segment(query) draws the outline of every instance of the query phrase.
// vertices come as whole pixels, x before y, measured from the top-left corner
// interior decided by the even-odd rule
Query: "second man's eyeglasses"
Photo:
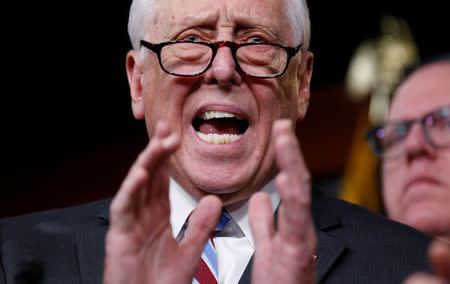
[[[450,105],[447,105],[434,110],[427,114],[419,118],[405,121],[397,121],[389,122],[383,125],[373,128],[367,132],[367,137],[376,155],[384,159],[390,159],[400,157],[406,154],[405,140],[412,126],[416,123],[420,123],[424,134],[428,142],[434,147],[450,147]]]
[[[172,41],[155,44],[140,40],[141,45],[156,53],[161,67],[166,73],[177,76],[190,77],[201,75],[210,67],[219,48],[226,47],[230,48],[237,68],[246,75],[256,78],[274,78],[283,75],[286,71],[291,58],[297,54],[300,50],[301,44],[294,48],[276,44],[264,43],[243,43],[241,44],[229,41],[221,41],[212,43],[206,42],[180,41]]]

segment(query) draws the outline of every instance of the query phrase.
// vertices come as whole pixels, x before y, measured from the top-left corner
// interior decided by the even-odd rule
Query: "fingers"
[[[449,283],[450,279],[450,245],[444,242],[438,240],[434,240],[431,244],[428,250],[428,255],[429,261],[436,274],[437,275],[433,275],[425,273],[416,273],[408,277],[402,284],[444,284]]]
[[[168,126],[166,122],[157,122],[155,133],[146,149],[141,153],[136,162],[133,166],[141,166],[149,170],[153,169],[160,162],[162,158],[165,158],[171,154],[179,147],[180,139],[175,133],[171,133]]]
[[[293,176],[299,177],[305,180],[309,180],[310,176],[303,159],[303,157],[300,151],[299,144],[294,132],[292,125],[292,121],[286,119],[274,121],[272,132],[272,138],[275,144],[276,152],[276,156],[277,162],[281,172],[285,172]]]
[[[297,140],[292,127],[291,121],[285,120],[281,120],[274,123],[273,132],[273,138],[275,143],[276,155],[280,171],[275,181],[282,200],[279,209],[278,228],[281,235],[284,239],[297,242],[301,239],[309,239],[313,238],[313,230],[310,209],[310,176],[302,157]],[[313,240],[309,240],[313,246],[314,244]]]
[[[132,166],[111,204],[110,211],[111,224],[114,228],[128,230],[133,223],[136,213],[146,200],[146,196],[154,194],[163,194],[167,195],[168,187],[168,176],[164,168],[168,157],[178,148],[180,141],[179,137],[174,134],[171,134],[166,123],[160,122],[156,127],[155,134],[148,145],[140,155]],[[148,185],[153,183],[149,182],[155,182],[150,190]]]
[[[222,203],[218,197],[210,195],[201,199],[195,210],[193,211],[189,221],[189,225],[184,238],[180,241],[180,246],[184,253],[187,259],[191,260],[195,266],[199,263],[193,260],[199,260],[202,251],[205,246],[206,242],[214,228],[216,227],[222,210]]]
[[[255,243],[256,251],[264,249],[261,246],[271,240],[274,234],[274,229],[273,212],[271,203],[270,198],[267,194],[262,192],[258,192],[253,195],[250,200],[248,213],[249,215],[249,220]]]
[[[403,283],[404,284],[445,284],[449,282],[446,282],[446,281],[435,276],[423,273],[415,273],[407,278]]]
[[[292,123],[287,120],[275,121],[272,132],[272,137],[278,166],[280,171],[275,180],[275,186],[280,194],[281,200],[278,209],[278,227],[275,232],[270,199],[267,194],[260,192],[253,195],[250,201],[249,208],[250,223],[256,247],[252,275],[252,283],[272,283],[276,281],[282,283],[313,283],[315,267],[313,256],[316,245],[316,239],[310,211],[310,186],[309,175],[300,152],[298,142],[293,130]]]
[[[431,244],[428,250],[428,254],[429,260],[434,270],[438,276],[450,282],[450,245],[441,241],[435,240]]]

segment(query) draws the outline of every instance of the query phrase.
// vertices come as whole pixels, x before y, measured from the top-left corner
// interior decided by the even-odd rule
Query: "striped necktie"
[[[232,218],[224,209],[218,223],[214,231],[208,240],[205,246],[201,256],[201,260],[200,265],[198,269],[192,282],[194,284],[218,284],[218,271],[217,258],[214,245],[213,238],[215,234],[219,232],[225,228],[227,224]]]

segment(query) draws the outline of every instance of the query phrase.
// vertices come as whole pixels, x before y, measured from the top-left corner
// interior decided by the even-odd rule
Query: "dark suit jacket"
[[[317,282],[324,283],[400,283],[409,274],[418,270],[427,270],[426,251],[430,238],[409,227],[396,223],[356,206],[334,199],[327,198],[320,194],[314,194],[312,208],[318,241]],[[37,270],[43,273],[43,280],[39,283],[69,284],[76,283],[101,283],[103,269],[104,249],[104,239],[109,223],[109,208],[110,200],[104,200],[77,207],[60,209],[0,220],[0,283],[14,283],[14,275],[29,270]],[[240,283],[249,283],[250,279],[252,260],[242,276]]]

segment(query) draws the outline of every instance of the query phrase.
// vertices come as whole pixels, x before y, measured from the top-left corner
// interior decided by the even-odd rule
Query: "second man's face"
[[[170,160],[171,176],[190,193],[198,198],[206,194],[219,194],[226,203],[246,198],[274,177],[277,172],[271,136],[271,129],[273,121],[280,118],[291,118],[294,122],[303,118],[309,96],[309,82],[312,66],[312,58],[309,52],[299,53],[290,63],[289,68],[284,75],[275,79],[256,79],[242,75],[236,67],[229,47],[220,47],[210,67],[203,75],[190,78],[177,77],[167,74],[160,68],[156,54],[149,51],[143,62],[138,62],[141,88],[138,92],[142,98],[143,112],[135,111],[136,118],[145,118],[149,134],[152,135],[157,121],[164,120],[168,122],[171,130],[181,136],[181,146]],[[292,41],[290,23],[283,17],[284,5],[283,1],[263,0],[259,1],[223,0],[218,1],[200,0],[163,0],[156,24],[151,24],[146,40],[155,43],[174,40],[214,41],[255,42],[266,42],[294,46],[300,44]],[[298,59],[301,55],[302,65]]]
[[[383,162],[383,196],[388,216],[400,222],[405,223],[418,229],[433,235],[442,234],[450,228],[450,147],[434,147],[427,139],[420,124],[416,123],[410,129],[407,136],[402,143],[405,156],[394,160],[387,160]],[[390,110],[389,121],[402,121],[418,118],[436,109],[450,104],[450,64],[434,64],[419,71],[399,88],[395,96]]]

